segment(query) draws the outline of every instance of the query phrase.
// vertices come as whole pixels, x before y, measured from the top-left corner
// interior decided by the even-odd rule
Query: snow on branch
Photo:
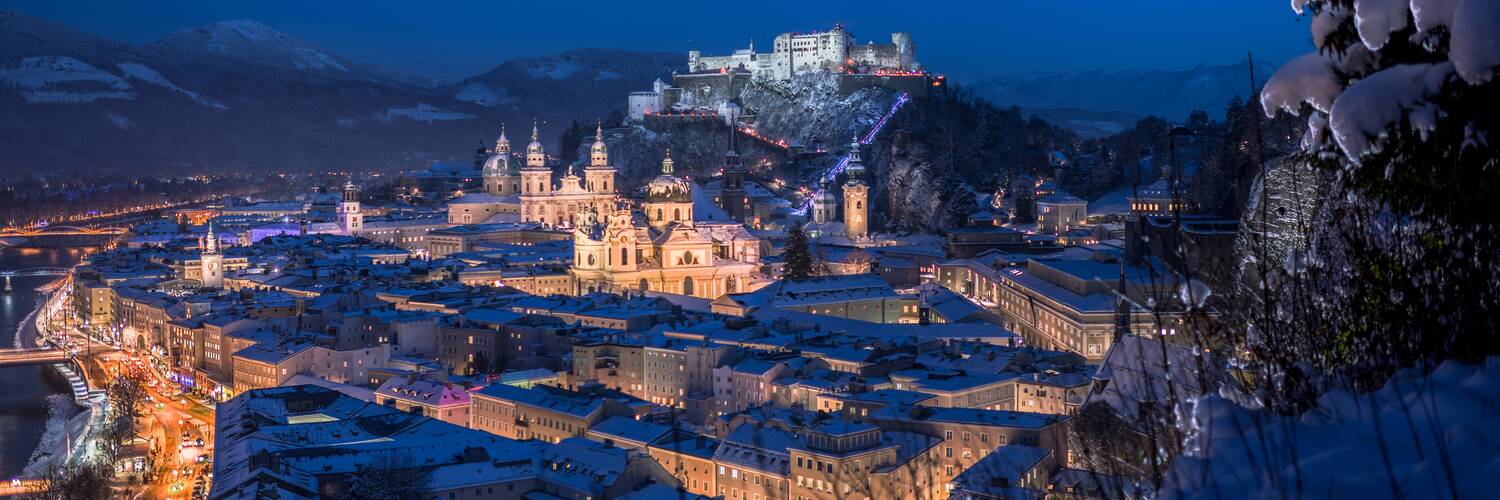
[[[1357,30],[1363,43],[1372,50],[1378,50],[1387,44],[1392,33],[1404,29],[1407,25],[1408,15],[1408,5],[1406,0],[1355,0],[1355,22]]]
[[[1351,160],[1356,162],[1362,156],[1378,151],[1379,139],[1383,139],[1389,127],[1406,115],[1410,126],[1425,135],[1436,127],[1437,121],[1442,115],[1437,104],[1429,100],[1439,94],[1453,72],[1453,63],[1445,62],[1434,64],[1406,64],[1389,67],[1353,84],[1336,99],[1330,114],[1330,124],[1335,139]]]

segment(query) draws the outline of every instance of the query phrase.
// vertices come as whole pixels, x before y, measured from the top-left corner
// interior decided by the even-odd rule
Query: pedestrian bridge
[[[60,363],[70,361],[70,356],[66,351],[52,348],[5,348],[0,350],[0,367],[41,364]]]
[[[13,270],[0,270],[0,277],[4,277],[4,290],[8,292],[13,290],[12,278],[17,277],[48,276],[66,276],[69,272],[67,268],[47,267],[32,268]]]
[[[120,235],[126,232],[128,228],[117,226],[76,226],[58,225],[60,226],[24,227],[8,227],[0,228],[0,237],[20,237],[98,235]]]

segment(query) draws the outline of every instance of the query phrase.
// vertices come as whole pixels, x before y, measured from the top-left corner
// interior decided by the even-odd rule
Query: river
[[[51,394],[71,394],[69,387],[59,383],[56,377],[43,377],[45,366],[0,367],[0,476],[7,479],[21,474],[42,436],[48,419],[46,399]],[[52,277],[13,277],[14,290],[8,293],[0,292],[0,347],[13,347],[18,325],[37,307],[42,296],[34,288],[56,278]],[[84,255],[83,250],[75,248],[16,248],[0,247],[0,270],[16,270],[37,267],[71,267]]]

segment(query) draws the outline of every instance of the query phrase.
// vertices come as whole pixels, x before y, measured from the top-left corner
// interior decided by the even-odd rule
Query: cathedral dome
[[[492,154],[486,160],[483,165],[483,175],[489,176],[492,175],[511,175],[511,162],[508,154]]]
[[[663,174],[650,181],[647,186],[648,196],[648,201],[655,203],[691,203],[691,185],[687,180],[668,174]]]
[[[659,203],[668,202],[691,203],[691,186],[689,182],[674,175],[674,163],[670,155],[670,149],[668,149],[662,163],[662,174],[647,184],[648,202]]]

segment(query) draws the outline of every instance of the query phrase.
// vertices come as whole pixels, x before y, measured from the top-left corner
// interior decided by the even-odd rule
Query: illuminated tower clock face
[[[209,271],[214,272],[218,271],[219,266],[218,263],[210,263],[209,266]]]

